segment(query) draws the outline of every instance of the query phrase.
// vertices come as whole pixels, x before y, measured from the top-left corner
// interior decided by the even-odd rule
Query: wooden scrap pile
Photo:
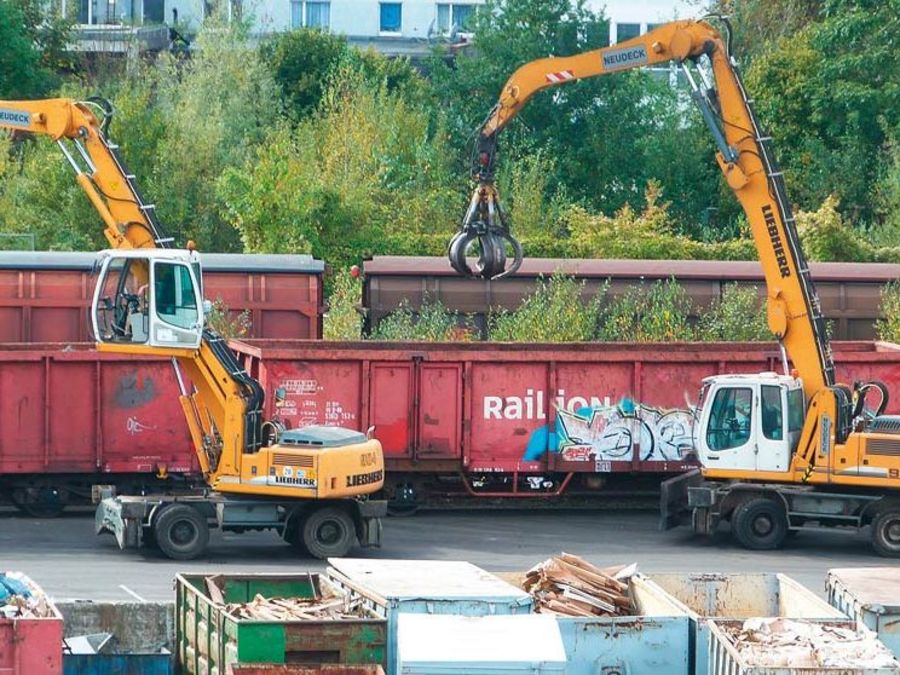
[[[315,596],[311,598],[287,597],[268,597],[258,594],[248,603],[225,603],[218,577],[212,576],[205,579],[208,594],[213,601],[224,606],[227,612],[236,618],[263,621],[314,621],[355,619],[369,615],[361,605],[361,599],[352,599],[347,595],[338,592],[329,585],[313,585]]]
[[[611,616],[634,616],[635,608],[628,594],[628,586],[625,580],[636,572],[635,564],[601,569],[574,555],[563,553],[539,564],[527,572],[523,587],[534,598],[535,612],[576,617]]]

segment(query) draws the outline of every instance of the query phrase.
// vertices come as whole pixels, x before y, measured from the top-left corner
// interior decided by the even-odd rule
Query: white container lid
[[[886,610],[893,611],[900,608],[900,566],[893,567],[841,568],[829,570],[826,585],[830,588],[836,586],[840,590],[850,594],[862,607],[880,606]]]
[[[530,600],[530,596],[523,590],[468,562],[455,561],[370,559],[329,558],[328,563],[333,569],[350,580],[386,599],[442,599],[459,600],[466,599],[501,602],[524,602]]]
[[[556,620],[553,616],[536,614],[466,617],[450,615],[400,614],[398,618],[398,661],[404,666],[417,663],[440,664],[562,664],[566,662],[565,650]]]

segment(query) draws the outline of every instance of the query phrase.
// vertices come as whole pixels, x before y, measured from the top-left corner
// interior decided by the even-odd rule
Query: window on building
[[[444,33],[448,33],[455,29],[458,31],[464,31],[470,27],[470,23],[475,11],[474,5],[470,4],[444,3],[437,4],[437,27],[439,32]]]
[[[400,33],[402,24],[402,3],[394,3],[382,2],[380,5],[380,31],[384,33]]]
[[[616,26],[617,33],[616,34],[616,41],[621,42],[636,37],[640,35],[640,23],[617,23]]]
[[[330,2],[318,0],[314,1],[310,0],[291,0],[291,28],[298,28],[304,27],[326,29],[330,26]]]
[[[330,2],[314,1],[316,2],[306,2],[306,13],[305,26],[312,28],[328,28],[330,24]]]

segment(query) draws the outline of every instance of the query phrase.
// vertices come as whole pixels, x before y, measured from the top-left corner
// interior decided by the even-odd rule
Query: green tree
[[[780,38],[766,52],[755,58],[747,74],[748,87],[753,93],[763,124],[770,128],[783,163],[790,196],[804,208],[813,209],[834,193],[839,199],[842,213],[856,224],[875,224],[879,215],[876,190],[890,130],[898,128],[900,120],[900,52],[896,45],[896,35],[900,34],[900,0],[829,0],[822,4],[817,18],[800,31]]]
[[[676,210],[678,218],[719,202],[717,183],[706,179],[715,165],[711,152],[682,152],[684,118],[675,112],[683,107],[667,82],[645,71],[632,71],[570,83],[535,95],[503,132],[500,140],[501,168],[538,154],[544,158],[546,199],[551,199],[560,192],[592,209],[611,213],[628,203],[641,206],[647,181],[655,177],[672,179],[673,191],[693,201]],[[608,43],[608,22],[580,1],[558,0],[496,0],[474,16],[475,47],[459,54],[451,65],[440,54],[430,63],[435,95],[447,112],[452,141],[463,162],[459,172],[467,172],[467,143],[496,101],[506,80],[524,63],[550,55],[566,56],[603,47]]]
[[[10,99],[39,97],[45,94],[54,83],[54,73],[44,65],[41,49],[27,23],[25,9],[21,3],[13,0],[1,0],[0,5],[0,80],[0,97]]]
[[[262,43],[260,50],[263,62],[267,64],[280,88],[286,110],[298,118],[310,113],[317,107],[324,93],[328,79],[337,65],[347,56],[348,46],[344,37],[314,29],[300,29],[275,34]]]
[[[310,252],[338,267],[346,267],[377,253],[410,254],[441,254],[446,245],[448,229],[460,206],[455,177],[449,167],[445,131],[433,111],[406,100],[402,94],[389,92],[386,85],[374,86],[348,64],[335,74],[317,112],[294,126],[279,125],[267,138],[246,164],[227,170],[218,184],[226,218],[239,229],[246,250],[253,252]]]

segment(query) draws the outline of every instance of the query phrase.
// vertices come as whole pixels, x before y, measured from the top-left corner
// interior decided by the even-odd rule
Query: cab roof
[[[790,388],[802,386],[801,381],[797,378],[768,371],[755,374],[725,374],[710,376],[703,379],[704,384],[714,382],[733,384],[743,384],[747,385],[758,384],[770,384],[786,386]]]

